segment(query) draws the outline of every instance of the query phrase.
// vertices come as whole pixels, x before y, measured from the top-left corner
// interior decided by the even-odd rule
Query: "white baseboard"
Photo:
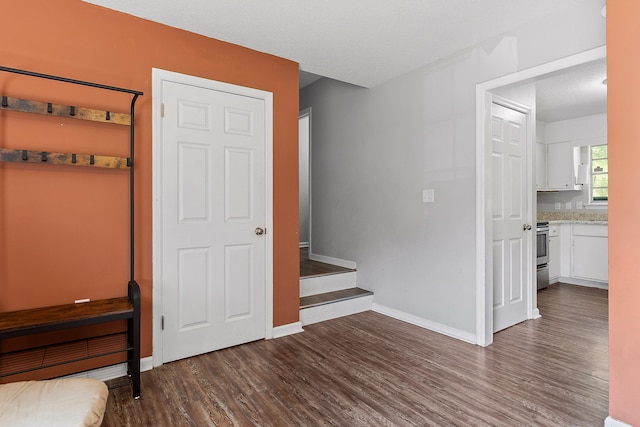
[[[276,327],[273,328],[273,337],[274,339],[302,332],[304,332],[302,326],[302,322],[298,321],[298,322],[288,324]]]
[[[347,260],[320,255],[312,253],[309,253],[309,259],[315,261],[321,262],[338,266],[351,269],[356,269],[356,262]]]
[[[614,419],[610,416],[609,416],[605,419],[604,426],[605,427],[634,427],[621,421],[616,420]]]
[[[153,360],[152,356],[148,356],[150,357],[141,358],[140,367],[141,372],[149,371],[153,369]]]
[[[602,289],[608,289],[608,282],[601,282],[581,279],[565,277],[559,277],[558,281],[563,283],[581,286],[597,288]]]
[[[373,299],[373,295],[366,295],[368,296],[354,298],[322,305],[307,308],[300,310],[300,320],[303,326],[362,312],[371,310]]]
[[[352,288],[356,287],[357,277],[357,273],[355,272],[347,272],[325,275],[300,278],[300,297],[303,297]]]
[[[104,381],[127,376],[127,367],[126,363],[118,364],[77,373],[61,377],[62,378],[91,378]],[[147,357],[145,358],[141,358],[140,365],[141,373],[153,369],[152,357]]]
[[[477,344],[476,335],[471,333],[454,328],[435,322],[410,314],[378,304],[374,303],[372,307],[373,311],[417,326],[463,341],[473,344]]]
[[[542,317],[540,313],[539,308],[535,308],[533,311],[533,319],[537,319]]]

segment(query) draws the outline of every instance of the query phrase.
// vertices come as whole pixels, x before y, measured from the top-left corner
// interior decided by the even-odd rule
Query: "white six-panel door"
[[[162,309],[164,328],[162,332],[162,361],[166,362],[260,339],[265,337],[265,234],[260,234],[265,228],[265,100],[199,86],[162,81]]]
[[[493,317],[494,333],[527,319],[529,302],[529,287],[531,283],[532,254],[530,249],[532,236],[535,231],[535,225],[529,224],[527,194],[527,142],[526,115],[520,112],[494,103],[492,107],[491,129],[493,185],[492,213],[493,223]]]

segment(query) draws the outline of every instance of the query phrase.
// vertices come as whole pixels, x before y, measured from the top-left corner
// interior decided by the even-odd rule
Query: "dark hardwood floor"
[[[307,326],[303,333],[268,341],[260,341],[167,364],[142,374],[142,399],[133,401],[128,386],[110,392],[103,426],[321,426],[588,426],[601,427],[608,412],[607,291],[567,285],[553,285],[539,292],[540,319],[524,322],[495,335],[493,345],[483,348],[465,343],[371,312],[367,312]]]
[[[308,254],[309,253],[308,248],[300,248],[300,278],[310,277],[356,271],[351,269],[312,260],[309,259]]]

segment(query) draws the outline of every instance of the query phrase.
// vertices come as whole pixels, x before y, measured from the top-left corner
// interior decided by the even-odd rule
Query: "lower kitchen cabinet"
[[[608,226],[601,224],[578,224],[564,223],[560,224],[550,224],[549,237],[549,277],[550,283],[561,282],[573,284],[606,288],[608,283]]]
[[[608,282],[608,227],[605,225],[594,225],[574,224],[572,227],[572,277],[579,279],[589,280],[603,282]]]
[[[550,225],[549,230],[549,244],[548,249],[549,258],[548,262],[549,272],[549,283],[555,283],[559,281],[560,274],[561,258],[560,231],[560,225]]]

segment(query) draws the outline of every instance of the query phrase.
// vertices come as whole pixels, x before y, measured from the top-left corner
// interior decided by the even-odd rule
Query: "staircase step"
[[[373,302],[373,292],[356,287],[347,289],[315,295],[300,298],[300,320],[303,326],[348,315],[370,310]]]
[[[328,292],[316,295],[313,295],[300,298],[300,309],[303,309],[328,304],[369,295],[373,295],[373,292],[359,288],[355,287],[352,288]]]
[[[357,271],[347,271],[345,272],[325,275],[310,277],[305,277],[300,279],[300,296],[305,297],[336,291],[353,288],[355,288],[357,279]]]

